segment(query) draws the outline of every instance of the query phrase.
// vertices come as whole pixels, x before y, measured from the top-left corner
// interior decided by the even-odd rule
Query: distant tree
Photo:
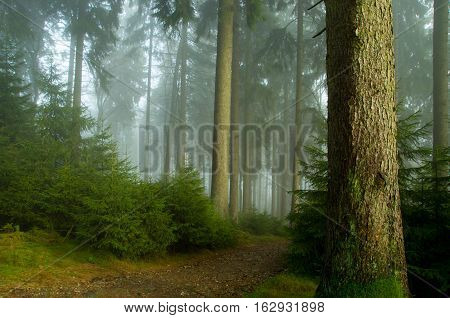
[[[99,74],[98,78],[106,78],[101,65],[101,62],[111,48],[111,45],[115,43],[116,39],[115,31],[118,26],[119,22],[118,16],[122,8],[122,0],[107,0],[103,1],[81,0],[75,1],[63,0],[61,2],[60,11],[65,15],[66,19],[73,22],[70,26],[71,33],[75,38],[76,45],[74,79],[73,102],[72,156],[75,163],[78,161],[79,148],[81,137],[81,130],[80,121],[82,110],[81,106],[82,84],[83,62],[85,55],[85,40],[89,41],[90,45],[90,49],[87,60],[89,61],[93,69]]]
[[[231,102],[231,145],[231,167],[230,190],[230,217],[236,222],[238,221],[239,205],[239,195],[240,189],[239,178],[240,162],[239,125],[240,109],[239,105],[240,93],[240,65],[241,61],[240,56],[240,35],[241,5],[240,0],[234,0],[234,6],[233,31],[233,42],[232,65]]]
[[[437,178],[444,178],[448,177],[449,168],[448,161],[443,160],[445,154],[448,150],[448,1],[444,0],[434,0],[434,18],[433,41],[433,157],[435,172]],[[445,181],[443,183],[446,189]],[[441,183],[440,188],[444,186]]]
[[[303,78],[303,63],[304,47],[303,34],[304,0],[297,0],[297,60],[296,79],[295,122],[295,145],[293,165],[293,174],[292,191],[296,191],[300,190],[301,184],[300,171],[301,149],[300,137],[302,120],[301,119],[302,104],[303,98],[302,94]],[[294,212],[297,205],[298,205],[297,196],[292,195],[291,212]]]

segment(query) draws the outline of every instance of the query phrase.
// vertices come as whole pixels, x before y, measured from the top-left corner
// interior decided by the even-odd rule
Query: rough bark
[[[238,222],[239,204],[239,146],[239,102],[240,94],[239,90],[240,84],[240,49],[239,45],[240,37],[240,0],[234,0],[234,8],[235,10],[233,22],[233,47],[232,78],[231,109],[231,168],[230,191],[230,216],[234,222]]]
[[[233,0],[219,0],[218,23],[217,48],[216,78],[215,95],[214,118],[213,151],[211,195],[219,212],[224,216],[227,215],[228,205],[228,187],[229,183],[228,178],[229,173],[230,131],[231,95],[232,52],[233,40],[233,10],[234,4]]]
[[[296,92],[295,115],[295,145],[293,167],[293,179],[292,190],[296,191],[300,190],[301,177],[300,176],[300,162],[301,146],[300,142],[301,124],[302,83],[303,61],[304,48],[303,47],[303,26],[304,4],[304,0],[297,0],[297,59],[296,82]],[[291,213],[294,213],[298,204],[298,195],[292,195]]]
[[[396,129],[394,57],[392,14],[391,0],[364,1],[344,0],[339,1],[325,0],[326,6],[327,44],[327,68],[329,99],[328,130],[328,217],[327,250],[323,275],[318,291],[319,296],[360,297],[407,296],[407,284],[398,181],[398,170],[396,140]]]
[[[433,159],[436,178],[444,178],[448,176],[449,168],[447,161],[443,160],[443,156],[448,148],[448,78],[447,74],[448,68],[448,0],[434,0],[434,19],[433,42]]]
[[[150,129],[151,101],[152,79],[152,67],[153,45],[153,40],[154,28],[153,17],[150,17],[151,21],[150,22],[150,33],[149,37],[148,58],[147,81],[147,95],[146,102],[145,125],[145,134],[144,157],[144,179],[149,181],[150,177],[150,155],[149,151],[150,143]]]

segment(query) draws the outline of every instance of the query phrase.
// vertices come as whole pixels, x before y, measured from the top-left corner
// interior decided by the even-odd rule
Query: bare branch
[[[320,32],[313,36],[313,39],[318,37],[326,31],[326,28],[325,28],[320,31]]]
[[[323,2],[325,1],[323,0],[321,0],[315,4],[306,10],[309,10],[307,11],[311,10]]]

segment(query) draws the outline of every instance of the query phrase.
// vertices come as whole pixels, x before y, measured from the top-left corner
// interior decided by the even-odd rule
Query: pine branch
[[[325,28],[320,31],[320,32],[313,36],[313,39],[318,37],[326,31],[326,28]]]
[[[309,8],[308,7],[307,11],[311,10],[323,2],[325,1],[323,0],[321,0],[315,4]]]

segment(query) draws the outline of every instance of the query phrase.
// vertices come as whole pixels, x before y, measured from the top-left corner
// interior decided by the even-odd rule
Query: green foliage
[[[332,295],[326,295],[326,297],[349,298],[403,298],[409,295],[405,295],[403,286],[397,279],[393,278],[386,278],[363,284],[349,283],[339,288],[338,290],[334,291]],[[318,295],[319,297],[322,295]]]
[[[96,130],[92,119],[82,115],[82,127],[86,136],[82,139],[79,162],[75,165],[70,161],[70,132],[72,125],[72,109],[67,106],[66,86],[60,84],[59,77],[52,66],[40,82],[42,96],[38,111],[30,111],[31,104],[16,72],[20,64],[8,55],[0,55],[0,87],[4,86],[5,90],[0,90],[0,113],[5,120],[0,122],[0,202],[0,226],[4,226],[4,231],[15,232],[14,227],[8,224],[20,225],[23,230],[28,231],[36,227],[63,235],[96,248],[109,251],[121,257],[136,258],[163,254],[169,250],[183,250],[197,248],[218,248],[232,245],[236,240],[236,231],[230,222],[224,220],[215,212],[212,202],[204,193],[200,178],[195,172],[190,170],[158,183],[141,182],[127,160],[121,160],[108,132]],[[17,123],[14,127],[8,123]]]
[[[265,235],[269,234],[279,236],[283,236],[287,235],[287,230],[283,223],[283,221],[265,213],[261,213],[257,211],[250,211],[248,212],[243,212],[239,217],[239,226],[242,230],[255,235]]]
[[[244,3],[244,11],[246,16],[247,22],[248,27],[253,27],[257,22],[264,19],[264,2],[260,0],[245,0]]]
[[[155,16],[163,25],[166,30],[172,27],[177,27],[181,22],[186,23],[194,17],[194,8],[191,0],[155,0],[155,6],[154,4],[155,12]]]
[[[301,213],[290,214],[288,217],[291,223],[293,241],[289,248],[288,262],[290,271],[297,274],[318,276],[321,272],[323,264],[326,220],[323,214],[325,211],[326,191],[302,191],[296,194],[300,197],[300,205]]]
[[[448,192],[437,187],[437,180],[433,176],[431,160],[431,149],[427,148],[429,141],[429,132],[428,125],[421,125],[418,112],[399,117],[397,142],[398,144],[399,180],[407,262],[410,271],[409,280],[411,294],[418,296],[442,296],[442,293],[423,283],[423,279],[431,283],[444,293],[448,293],[450,278],[449,268],[450,268],[448,247],[449,243],[448,232],[450,221],[449,197]],[[313,189],[295,193],[300,197],[299,212],[289,216],[293,231],[293,243],[290,248],[289,267],[295,273],[311,275],[319,275],[322,267],[325,250],[327,179],[327,155],[325,145],[325,140],[317,140],[318,147],[308,147],[309,159],[309,164],[303,163],[303,175]],[[347,294],[355,296],[368,296],[372,295],[389,296],[403,296],[397,293],[402,288],[395,288],[395,284],[388,280],[376,282],[368,286],[348,286]],[[449,158],[445,157],[440,160],[448,162]],[[448,184],[449,178],[443,181]]]
[[[178,250],[187,250],[197,248],[217,248],[229,246],[236,242],[236,235],[235,230],[230,222],[222,219],[214,209],[213,203],[206,195],[197,172],[191,169],[187,169],[174,176],[161,181],[161,194],[165,201],[165,210],[172,218],[175,229],[176,240],[173,245],[173,249]]]
[[[450,253],[448,247],[450,243],[448,232],[450,221],[450,197],[447,190],[437,188],[438,179],[426,176],[432,175],[432,165],[429,163],[421,169],[429,172],[415,178],[407,182],[408,187],[402,188],[401,193],[401,206],[404,223],[405,247],[408,266],[413,273],[409,277],[410,288],[413,295],[422,296],[442,297],[442,292],[448,294],[450,290]],[[431,288],[424,280],[437,287],[440,291]],[[449,178],[444,181],[448,184]],[[413,173],[417,175],[417,170]]]

